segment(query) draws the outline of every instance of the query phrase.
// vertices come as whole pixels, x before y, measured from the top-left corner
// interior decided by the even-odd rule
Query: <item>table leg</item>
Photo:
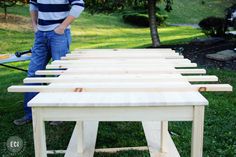
[[[78,153],[83,153],[84,151],[84,122],[82,121],[77,121],[77,124],[78,128],[77,126],[78,138],[78,147],[77,150],[78,148]]]
[[[33,107],[32,111],[33,117],[33,128],[34,140],[35,156],[36,157],[47,157],[46,138],[45,131],[45,124],[42,118],[40,112],[42,112],[38,109],[34,109]]]
[[[168,146],[167,142],[168,130],[168,121],[162,121],[161,124],[161,146],[160,150],[162,153],[166,153],[168,151],[167,148],[168,150],[167,146],[168,148],[167,144]]]
[[[193,116],[192,133],[192,142],[191,157],[202,157],[203,153],[203,145],[204,127],[204,113],[205,107],[203,106],[195,106],[193,110]]]

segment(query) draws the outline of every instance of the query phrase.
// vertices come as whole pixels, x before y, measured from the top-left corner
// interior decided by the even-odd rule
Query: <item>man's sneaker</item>
[[[60,121],[51,121],[49,124],[52,126],[57,126],[62,124],[64,122]]]
[[[19,119],[14,120],[13,123],[18,126],[21,126],[32,122],[32,119],[30,119],[25,116]]]

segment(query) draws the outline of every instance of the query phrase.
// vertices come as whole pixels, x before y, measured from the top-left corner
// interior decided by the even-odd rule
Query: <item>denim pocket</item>
[[[59,34],[54,31],[56,30],[53,30],[53,33],[56,35],[60,36],[64,36],[65,35],[65,31],[63,34]]]

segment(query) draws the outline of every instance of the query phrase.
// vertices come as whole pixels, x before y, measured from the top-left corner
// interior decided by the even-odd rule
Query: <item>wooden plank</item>
[[[133,67],[148,68],[155,67],[157,68],[164,65],[160,64],[140,64],[136,65],[132,64],[126,65],[128,64],[112,64],[114,65],[106,64],[100,64],[96,65],[90,64],[91,65],[87,64],[70,65],[57,65],[51,64],[53,65],[48,65],[47,64],[46,69],[60,69],[71,68],[69,69],[78,68],[82,68],[87,67],[85,68],[94,67],[100,67],[104,68],[109,67],[116,67],[114,68],[118,67],[120,68]],[[168,64],[170,65],[166,64],[165,67],[193,67],[197,67],[197,64],[195,63],[181,63],[177,64],[173,63]]]
[[[112,148],[103,148],[99,149],[101,148],[95,149],[96,154],[97,153],[116,153],[120,151],[133,151],[131,150],[136,151],[148,151],[148,147],[146,146],[140,146],[138,147],[128,147]],[[48,149],[47,154],[65,154],[66,152],[66,150],[49,150]]]
[[[115,65],[120,64],[124,64],[128,65],[133,64],[137,65],[138,64],[146,64],[167,65],[171,63],[180,64],[184,64],[191,63],[191,61],[187,59],[94,59],[88,60],[90,59],[86,59],[82,60],[56,60],[51,63],[54,65],[78,65],[82,63],[85,65],[102,64],[104,65],[105,64]]]
[[[223,91],[227,92],[231,92],[233,91],[233,87],[231,85],[227,84],[196,84],[191,86],[193,86],[193,87],[198,89],[200,93],[201,92],[206,92],[204,91],[212,92],[210,91],[219,92]]]
[[[148,150],[148,147],[146,146],[141,146],[139,147],[128,147],[114,148],[109,148],[95,149],[95,152],[100,153],[116,153],[120,151],[144,151]]]
[[[227,84],[215,84],[189,85],[181,83],[161,83],[157,84],[151,83],[147,84],[141,83],[120,83],[116,82],[118,83],[80,83],[64,84],[62,83],[54,84],[47,86],[48,85],[40,86],[12,86],[8,88],[8,92],[187,92],[191,91],[208,92],[213,91],[217,92],[228,91],[232,91],[232,86],[231,86]]]
[[[113,58],[115,59],[92,59],[74,60],[56,60],[52,62],[53,64],[66,63],[81,63],[88,64],[97,63],[104,64],[108,63],[110,64],[121,63],[121,62],[125,64],[150,64],[167,63],[190,63],[192,62],[188,59],[166,59],[162,58],[156,59],[152,58],[148,59],[133,59],[135,58],[129,59],[119,59]]]
[[[188,105],[186,106],[193,105],[208,105],[208,101],[198,92],[165,92],[155,93],[139,92],[141,93],[133,92],[125,92],[109,93],[105,92],[95,93],[84,92],[80,93],[72,92],[59,92],[55,93],[39,93],[35,98],[30,101],[28,105],[42,106],[46,105],[51,106],[55,105],[56,106],[82,106],[86,107],[91,106],[120,106],[118,107],[127,106],[166,106],[173,106],[177,105],[178,107]]]
[[[182,76],[185,78],[190,82],[214,82],[218,81],[218,77],[213,75],[207,75],[203,76],[205,75],[201,75],[199,76]]]
[[[175,53],[175,51],[169,48],[159,48],[157,49],[81,49],[72,51],[71,55],[72,54],[80,54],[87,53],[89,54],[94,53],[98,54],[102,53],[102,54],[106,53],[110,54],[111,53],[139,53],[166,53],[170,52]]]
[[[124,69],[111,69],[113,68],[107,69],[109,68],[104,69],[94,68],[92,69],[86,68],[82,69],[60,70],[42,70],[36,71],[35,75],[61,75],[61,74],[65,75],[69,75],[88,74],[206,74],[206,70],[204,69],[174,69],[170,68],[162,69],[148,68],[140,69],[142,68]]]
[[[91,53],[92,52],[88,53],[81,53],[77,54],[73,53],[72,54],[68,54],[65,56],[82,57],[88,56],[93,57],[91,56],[96,57],[146,57],[155,56],[153,57],[158,56],[180,56],[180,54],[176,53],[173,51],[167,51],[165,52],[147,52],[149,53],[143,52],[137,52],[139,53],[135,52],[131,53],[129,52],[130,53],[124,52],[113,52],[105,53],[107,52],[99,53],[95,53],[97,52]]]
[[[207,76],[209,75],[203,76],[183,76],[175,75],[169,74],[171,75],[158,75],[154,76],[136,75],[83,75],[64,77],[37,77],[28,78],[24,79],[24,83],[70,83],[89,82],[168,82],[172,81],[172,82],[176,81],[180,81],[199,82],[215,82],[219,79],[215,76]]]
[[[158,51],[170,51],[168,50],[175,51],[170,48],[161,48],[155,49],[157,48],[127,48],[129,49],[125,48],[102,48],[104,49],[100,48],[95,48],[97,49],[76,49],[73,51],[71,52],[91,52],[89,51],[95,52],[93,51],[97,52],[101,52],[108,51],[108,52],[113,51],[121,51],[136,52],[140,52],[140,51],[142,52],[144,50],[148,52],[156,51],[160,52]]]
[[[146,139],[148,144],[150,155],[150,157],[180,157],[180,156],[175,145],[168,132],[166,133],[167,135],[166,140],[167,148],[167,152],[164,152],[164,153],[160,151],[161,149],[161,144],[160,146],[161,140],[161,123],[159,122],[142,122],[142,123],[144,130]]]
[[[65,57],[61,57],[61,60],[73,60],[90,59],[115,59],[113,58],[120,59],[152,59],[156,58],[157,59],[161,58],[172,59],[183,59],[184,57],[178,54],[171,53],[173,54],[145,54],[141,55],[135,54],[136,55],[127,54],[129,55],[119,54],[115,54],[107,55],[103,54],[97,55],[87,55],[89,54],[83,55],[84,54],[78,55],[69,55]]]
[[[65,157],[93,157],[95,149],[96,140],[97,136],[98,126],[99,123],[98,122],[86,121],[88,122],[84,122],[84,149],[83,153],[78,153],[78,149],[77,148],[79,144],[78,141],[79,136],[77,131],[79,126],[77,123],[76,125],[72,135],[68,146],[65,155]]]
[[[135,104],[125,104],[106,104],[102,103],[91,104],[78,102],[74,103],[61,103],[52,104],[52,102],[47,102],[40,100],[42,103],[34,102],[33,100],[28,103],[31,107],[43,108],[47,108],[43,113],[44,119],[47,121],[75,121],[79,120],[96,121],[109,121],[113,122],[122,121],[126,122],[129,121],[161,121],[165,120],[168,121],[193,121],[193,106],[192,104],[197,101],[191,101],[191,105],[185,103],[184,106],[181,102],[181,105],[176,104],[166,105],[164,104],[160,105],[156,105],[150,106],[146,104],[145,105]],[[44,94],[43,92],[39,95]],[[66,102],[61,100],[61,102]]]
[[[61,60],[79,60],[94,59],[112,59],[112,57],[84,57],[72,56],[68,56],[66,57],[61,57]],[[168,55],[170,56],[166,55],[168,56],[163,56],[147,57],[142,57],[143,58],[141,59],[147,60],[152,58],[161,59],[161,58],[166,59],[184,59],[184,56],[176,55]],[[129,57],[117,57],[115,58],[124,59],[135,59],[142,58],[140,57],[131,57],[133,58]]]

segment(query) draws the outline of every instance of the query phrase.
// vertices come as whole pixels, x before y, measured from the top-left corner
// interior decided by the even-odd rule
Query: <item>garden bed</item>
[[[232,49],[236,48],[236,41],[229,41],[225,40],[217,43],[212,44],[200,43],[199,41],[197,45],[196,42],[191,42],[187,44],[168,45],[164,45],[160,47],[168,48],[166,47],[172,48],[181,53],[187,58],[191,60],[191,61],[200,65],[206,68],[214,68],[230,70],[235,70],[236,72],[236,58],[235,60],[223,61],[219,61],[211,59],[209,59],[205,56],[208,54],[211,54],[216,53],[220,51],[227,50],[234,50]]]

